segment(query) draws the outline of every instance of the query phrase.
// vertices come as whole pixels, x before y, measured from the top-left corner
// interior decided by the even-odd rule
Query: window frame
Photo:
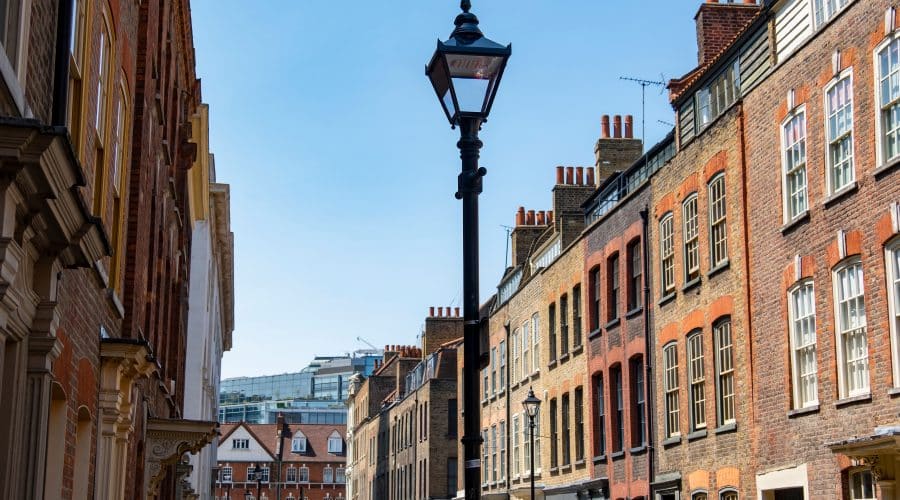
[[[525,320],[521,326],[522,358],[522,372],[520,378],[523,379],[527,379],[535,368],[531,366],[532,356],[530,351],[531,345],[531,334],[529,321]]]
[[[602,291],[601,288],[601,266],[598,264],[589,270],[589,311],[590,331],[594,332],[599,330],[601,326],[600,314],[601,308],[601,302],[600,300]]]
[[[557,347],[558,339],[557,341],[556,310],[556,303],[550,303],[548,307],[548,329],[549,347],[550,363],[557,361]]]
[[[625,421],[624,400],[625,396],[623,367],[621,363],[616,363],[609,368],[611,383],[610,388],[612,419],[613,427],[612,444],[611,451],[615,453],[624,451],[625,431]]]
[[[688,375],[690,428],[692,432],[706,429],[708,424],[706,408],[706,379],[704,343],[702,328],[689,333],[686,338],[686,348]]]
[[[793,400],[792,405],[795,410],[819,405],[818,392],[818,344],[817,317],[815,298],[815,284],[812,278],[805,278],[796,283],[787,291],[788,324],[789,344],[791,351],[791,372]],[[810,376],[802,374],[801,354],[800,350],[812,350],[812,360],[814,367],[812,374],[814,399],[806,400],[803,396],[803,378]],[[811,323],[813,342],[810,344],[798,345],[798,323],[805,322],[811,319]],[[812,313],[799,317],[798,300],[808,297],[808,304],[803,304],[810,307]]]
[[[305,453],[307,448],[307,438],[301,434],[300,436],[296,436],[296,435],[292,437],[291,450],[292,453]],[[296,446],[299,442],[300,446]]]
[[[808,148],[807,144],[808,136],[808,123],[805,104],[800,104],[790,111],[779,127],[781,166],[780,172],[783,202],[782,206],[784,223],[788,224],[802,218],[809,210],[810,205],[809,190]],[[795,175],[802,169],[803,176],[802,193],[803,207],[794,214],[792,202],[795,195],[789,192],[788,175]],[[802,129],[802,137],[789,145],[787,143],[787,136],[788,128],[798,117],[801,121]],[[789,150],[802,143],[800,149],[803,153],[802,162],[792,163],[790,171],[787,169],[788,165]],[[802,167],[796,166],[802,164]]]
[[[644,363],[642,355],[635,355],[629,361],[629,367],[631,414],[631,446],[635,448],[647,445],[647,422],[646,417],[647,401],[645,387],[645,382]]]
[[[221,483],[233,483],[233,467],[229,466],[222,466],[222,478]]]
[[[619,296],[621,289],[620,254],[617,250],[607,258],[607,295],[606,299],[607,305],[607,322],[611,322],[619,318],[620,301]]]
[[[641,250],[641,238],[635,238],[630,241],[626,247],[627,271],[627,276],[628,280],[626,298],[626,307],[627,311],[634,311],[640,308],[643,304],[641,286],[643,282],[643,258]]]
[[[825,147],[825,179],[826,193],[833,195],[853,185],[857,178],[855,174],[855,151],[854,86],[853,71],[850,67],[841,71],[823,90],[824,137]],[[834,139],[830,139],[831,129],[831,115],[834,114],[830,108],[829,94],[845,81],[849,84],[850,101],[845,106],[849,106],[850,122],[849,129]],[[843,185],[836,187],[834,181],[834,166],[831,151],[835,144],[841,142],[849,135],[850,142],[849,165],[849,178]]]
[[[680,421],[680,382],[678,374],[678,346],[676,341],[671,341],[663,346],[663,367],[664,406],[666,418],[665,423],[665,437],[672,438],[681,436]]]
[[[557,398],[552,398],[550,401],[550,426],[551,448],[550,453],[551,469],[557,468],[559,463],[559,455],[558,450],[559,444],[558,421],[557,410],[558,402]]]
[[[559,336],[560,356],[566,356],[569,352],[569,346],[568,313],[569,306],[568,294],[562,294],[559,299]]]
[[[660,240],[660,273],[661,293],[663,297],[676,292],[675,275],[675,248],[674,213],[670,211],[663,215],[659,222]]]
[[[888,242],[885,246],[885,265],[886,271],[889,309],[888,307],[889,316],[893,373],[893,384],[894,388],[900,388],[900,235]]]
[[[851,500],[877,500],[877,487],[871,469],[867,468],[855,468],[848,471],[847,476],[848,498]],[[854,486],[853,482],[855,477],[863,477],[868,474],[870,489],[871,487],[872,496],[856,496],[854,490]]]
[[[734,359],[734,334],[732,318],[727,316],[717,319],[713,324],[713,339],[715,370],[716,407],[716,417],[718,426],[730,425],[736,422],[736,373]],[[723,332],[727,332],[728,340],[728,369],[724,369],[724,361],[722,336]],[[730,379],[730,383],[726,384],[725,381]],[[726,393],[726,387],[731,388]]]
[[[571,465],[571,421],[570,414],[571,402],[569,392],[564,392],[561,397],[560,411],[562,436],[561,445],[562,456],[561,457],[561,465],[566,466]]]
[[[814,30],[818,30],[829,23],[851,4],[855,0],[834,0],[836,3],[844,1],[844,5],[835,5],[834,10],[829,13],[825,11],[820,20],[819,16],[820,8],[826,8],[828,0],[814,0],[810,2],[811,14],[812,14],[811,18]],[[821,2],[825,2],[824,5],[819,5]]]
[[[868,346],[868,328],[865,297],[865,277],[861,260],[858,255],[846,259],[832,269],[832,284],[834,303],[834,319],[835,347],[837,351],[837,355],[839,390],[839,398],[842,399],[871,394],[871,381],[870,358]],[[842,319],[841,304],[856,300],[861,301],[863,324],[846,330],[841,327]],[[858,294],[841,301],[840,274],[850,268],[858,268]],[[845,335],[849,336],[859,328],[863,329],[862,340],[865,346],[865,355],[851,360],[845,351]],[[865,387],[851,389],[849,372],[850,364],[861,362],[865,371],[865,376],[860,380],[865,382]]]
[[[683,264],[684,282],[689,283],[699,278],[701,273],[700,260],[700,232],[699,209],[699,197],[697,192],[692,192],[685,197],[681,204],[682,210],[682,236]],[[691,217],[688,211],[692,205],[693,214]],[[693,232],[690,232],[690,226],[693,226]],[[691,258],[694,263],[694,267],[691,266]]]
[[[572,313],[573,317],[572,326],[572,340],[573,348],[576,349],[582,345],[582,309],[581,284],[579,283],[572,288]]]
[[[531,318],[532,334],[532,373],[536,373],[539,372],[541,360],[540,343],[540,316],[538,312],[533,313]]]
[[[520,353],[519,351],[521,346],[519,345],[520,339],[520,332],[519,328],[515,328],[511,335],[510,343],[512,363],[511,364],[511,371],[512,375],[510,379],[511,384],[521,372],[520,367]]]
[[[727,487],[720,490],[718,496],[719,500],[739,500],[739,494],[737,490],[731,487]],[[732,495],[734,497],[728,497]]]
[[[729,260],[728,250],[727,201],[727,194],[724,172],[720,172],[711,178],[707,185],[707,195],[710,269],[714,269],[719,266],[725,265]],[[721,196],[717,197],[718,192]]]
[[[343,437],[339,435],[338,436],[330,435],[327,441],[327,447],[328,453],[335,454],[339,454],[343,452]],[[332,446],[333,443],[337,443],[336,448]]]
[[[584,421],[584,391],[582,386],[577,386],[574,391],[574,411],[575,429],[574,433],[575,441],[575,460],[578,462],[585,460],[585,451],[584,440],[585,436]]]
[[[506,366],[507,362],[506,347],[506,340],[501,340],[498,347],[499,363],[498,380],[499,378],[499,392],[502,393],[505,391],[506,383]]]
[[[900,117],[895,128],[897,135],[897,151],[892,157],[886,157],[886,150],[884,114],[886,107],[881,104],[882,98],[881,80],[883,80],[880,63],[880,53],[889,49],[890,45],[896,43],[900,52],[900,30],[896,30],[886,36],[873,50],[873,71],[875,103],[877,107],[877,112],[875,117],[876,169],[881,168],[895,161],[900,159]],[[900,92],[896,97],[888,103],[887,108],[897,107],[900,113]],[[900,57],[896,68],[897,72],[900,73]],[[889,79],[893,71],[889,71],[887,78]]]
[[[594,455],[600,457],[606,456],[606,448],[607,444],[605,422],[605,399],[603,380],[603,373],[601,372],[594,375],[595,391],[595,436],[594,443],[595,451]]]

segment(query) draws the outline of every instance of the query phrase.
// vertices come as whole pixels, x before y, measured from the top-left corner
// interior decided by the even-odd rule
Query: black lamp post
[[[478,395],[480,354],[478,223],[478,209],[477,198],[482,190],[482,178],[487,171],[477,165],[482,144],[478,137],[479,128],[487,119],[501,78],[511,51],[511,45],[503,46],[484,37],[478,26],[478,18],[470,12],[470,0],[462,0],[461,5],[462,13],[457,16],[454,31],[446,42],[438,41],[436,50],[425,71],[432,84],[447,117],[453,127],[459,126],[461,138],[458,143],[462,164],[456,197],[463,201],[463,267],[464,349],[463,394],[464,430],[462,441],[464,448],[464,478],[465,500],[479,499],[481,474],[480,451],[482,440],[480,433],[480,412]]]
[[[535,425],[535,418],[539,410],[541,400],[534,395],[533,390],[529,387],[529,392],[525,400],[523,400],[522,404],[529,418],[530,426],[530,477],[531,499],[533,500],[535,496],[534,476],[535,468],[534,464],[535,460],[534,435]]]

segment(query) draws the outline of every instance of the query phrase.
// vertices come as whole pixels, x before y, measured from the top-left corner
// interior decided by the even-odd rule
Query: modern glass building
[[[350,377],[358,373],[368,377],[374,370],[376,361],[383,358],[380,350],[360,350],[348,355],[331,357],[319,356],[300,372],[258,377],[242,377],[223,380],[220,388],[219,422],[230,423],[243,421],[251,423],[275,423],[278,413],[283,413],[287,422],[310,424],[346,424],[346,409],[344,402],[347,397]]]

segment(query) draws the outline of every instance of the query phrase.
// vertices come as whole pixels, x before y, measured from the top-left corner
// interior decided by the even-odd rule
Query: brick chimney
[[[534,242],[548,227],[548,222],[545,215],[543,224],[539,224],[534,209],[526,212],[524,207],[519,207],[516,217],[516,224],[511,234],[511,244],[512,266],[515,267],[526,261],[531,250]]]
[[[440,316],[429,315],[425,321],[425,326],[422,338],[422,355],[427,356],[438,350],[440,346],[463,336],[463,323],[459,308],[457,306],[452,315]]]
[[[596,186],[589,182],[584,183],[584,174],[586,170],[588,179],[594,179],[593,167],[557,167],[557,183],[553,189],[553,215],[551,219],[555,218],[555,231],[561,234],[563,248],[576,239],[584,227],[584,215],[581,206],[595,190]],[[559,172],[563,168],[566,174],[562,176],[563,182],[559,182],[560,178]],[[618,123],[619,128],[621,124],[621,118]]]
[[[601,135],[594,148],[597,177],[597,185],[599,185],[614,172],[624,170],[641,156],[643,147],[642,140],[633,138],[633,115],[625,115],[624,120],[624,135],[622,131],[622,117],[617,114],[614,118],[614,132],[611,138],[609,127],[610,119],[609,115],[603,115],[601,119]]]
[[[698,65],[702,66],[719,54],[743,29],[757,13],[761,8],[754,0],[728,1],[706,0],[700,7],[695,17],[696,25],[698,52]]]

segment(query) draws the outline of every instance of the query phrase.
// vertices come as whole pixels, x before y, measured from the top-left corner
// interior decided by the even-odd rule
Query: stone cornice
[[[213,228],[211,228],[213,241],[213,253],[216,257],[219,270],[220,287],[223,315],[223,351],[231,350],[234,324],[234,251],[233,235],[230,225],[230,188],[229,184],[211,183],[209,187],[212,213]]]
[[[150,418],[147,423],[146,438],[147,446],[145,471],[147,471],[146,488],[148,498],[152,498],[157,494],[160,483],[164,477],[166,467],[180,462],[182,456],[186,453],[197,453],[204,447],[212,442],[218,433],[218,423],[210,421],[201,421],[181,419],[168,419]]]

